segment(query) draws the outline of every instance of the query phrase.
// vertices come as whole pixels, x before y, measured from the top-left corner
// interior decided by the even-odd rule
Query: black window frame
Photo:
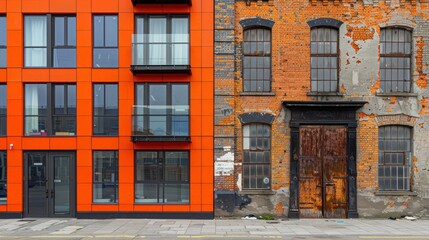
[[[7,203],[7,174],[8,170],[7,165],[7,152],[5,151],[0,151],[0,163],[3,163],[3,165],[0,164],[0,172],[4,171],[4,174],[1,174],[0,176],[4,176],[4,179],[0,178],[0,198],[3,197],[6,199],[2,202],[3,201],[0,201],[0,205],[8,204]]]
[[[412,178],[413,156],[413,127],[402,125],[384,125],[379,127],[378,142],[378,185],[379,191],[412,191]],[[403,129],[402,132],[405,136],[400,136],[400,129]],[[396,132],[396,136],[391,135]],[[400,149],[402,144],[404,149]],[[387,135],[387,130],[389,131],[389,135]],[[401,172],[403,176],[399,176]],[[397,130],[393,131],[394,127]],[[402,188],[399,188],[401,184]],[[396,185],[396,187],[392,186]]]
[[[93,181],[92,184],[92,188],[93,192],[92,197],[92,203],[95,204],[118,204],[119,202],[119,151],[117,150],[93,150],[93,155],[92,176]],[[105,181],[105,178],[101,181],[96,181],[96,165],[97,159],[95,154],[99,152],[109,153],[113,153],[115,158],[114,159],[114,163],[112,167],[114,170],[109,172],[115,174],[115,178],[113,182],[109,181]],[[112,200],[112,201],[108,202],[104,202],[96,201],[95,194],[94,195],[95,186],[100,184],[104,187],[105,184],[113,185],[114,193]]]
[[[413,30],[409,28],[400,26],[388,26],[380,29],[380,86],[382,93],[390,94],[401,93],[412,93],[413,71]],[[386,36],[386,31],[393,31],[391,30],[403,31],[411,36],[409,42],[406,41],[406,37],[404,34],[404,42],[399,41],[387,41]],[[387,58],[391,61],[395,59],[399,61],[399,59],[408,60],[409,67],[400,68],[398,61],[395,68],[392,61],[390,67],[388,67]],[[398,44],[398,53],[386,53],[386,47],[384,44]],[[400,70],[404,71],[403,74],[402,79],[399,79],[399,74],[394,76],[398,79],[393,79],[393,73],[394,71],[398,72]],[[395,91],[393,91],[393,82],[396,82],[398,88],[399,84],[402,84],[403,91],[398,89]],[[404,50],[401,54],[399,51],[399,44],[404,43]],[[390,79],[387,79],[387,72],[389,69],[391,72]],[[409,44],[409,53],[406,53],[406,44]],[[409,78],[407,81],[405,74],[407,70],[409,73]],[[387,86],[388,82],[390,84],[390,88],[388,90]],[[391,49],[394,45],[390,45]]]
[[[23,68],[44,68],[67,69],[73,69],[77,67],[77,20],[76,15],[70,14],[24,14],[23,17],[23,26],[24,24],[23,33],[23,41],[24,39],[23,45],[24,49],[23,54],[24,55],[23,60]],[[46,47],[38,46],[40,47],[26,46],[25,43],[25,18],[28,16],[35,16],[46,17],[46,34],[47,34],[46,38],[47,44],[46,42]],[[65,43],[68,42],[68,18],[75,18],[75,27],[76,31],[75,36],[75,45],[61,45],[55,46],[55,18],[61,18],[62,16],[65,20],[64,21],[64,39]],[[26,58],[25,49],[27,48],[46,48],[46,66],[26,66],[25,61],[26,63]],[[74,66],[70,67],[58,66],[54,67],[54,49],[75,49],[75,55],[74,57],[75,61]]]
[[[267,27],[260,26],[254,27],[244,29],[243,34],[243,47],[242,76],[242,92],[249,93],[268,93],[272,92],[272,29]],[[265,79],[264,72],[267,68],[263,67],[261,68],[257,68],[255,70],[262,69],[262,73],[263,77],[262,80],[258,79],[254,80],[251,78],[251,74],[252,70],[254,70],[251,66],[252,58],[260,58],[260,57],[264,58],[265,57],[269,57],[269,68],[268,66],[269,74],[269,80]],[[246,44],[249,42],[249,45],[251,42],[262,43],[263,50],[263,54],[246,54]],[[260,30],[264,31],[262,35],[264,39],[263,41],[252,41],[250,38],[247,42],[246,37],[246,32],[249,32],[249,37],[251,35],[250,31],[257,31]],[[249,73],[250,77],[248,80],[246,77],[246,58],[249,58],[249,63],[250,67],[248,68],[250,72]],[[265,31],[268,31],[270,35],[269,41],[265,41]],[[266,50],[264,45],[268,42],[270,46],[269,49],[269,54],[265,52]],[[262,90],[258,92],[258,82],[262,82]],[[269,86],[267,90],[265,88],[264,82],[268,82]],[[250,82],[248,91],[246,88],[246,83]],[[254,90],[252,87],[252,82],[256,82]]]
[[[332,93],[339,93],[340,90],[339,85],[339,78],[340,56],[340,50],[339,46],[340,42],[339,35],[339,29],[335,27],[322,25],[320,26],[312,27],[310,31],[310,84],[310,92],[315,93],[327,94]],[[316,34],[316,41],[312,41],[312,35],[313,31],[318,31],[322,29],[331,31],[336,31],[336,41],[322,41],[318,38],[318,34]],[[331,44],[336,42],[336,53],[319,53],[317,43],[321,43],[319,42],[325,43],[325,48],[327,43]],[[329,58],[327,59],[336,58],[336,64],[335,68],[336,78],[331,78],[332,68],[332,63],[330,60],[328,64],[330,66],[325,68],[325,60],[322,64],[322,68],[320,69],[318,59],[322,58]],[[329,68],[329,74],[330,78],[327,80],[326,79],[320,80],[318,76],[319,70],[325,70]],[[317,54],[312,52],[313,46],[312,48],[313,43],[316,43]],[[329,82],[329,90],[325,90],[325,82]],[[336,83],[335,88],[333,91],[331,83],[335,81]],[[313,78],[313,70],[316,69],[316,78]],[[322,82],[322,89],[319,89],[319,83]],[[315,66],[313,66],[313,58],[317,59],[315,62]],[[313,88],[313,82],[315,82],[315,88]],[[325,72],[322,71],[323,76]]]
[[[150,136],[150,134],[144,135],[140,137],[135,133],[133,125],[133,141],[189,141],[190,137],[190,84],[177,82],[173,83],[149,83],[135,83],[135,105],[138,105],[139,96],[138,95],[138,86],[144,86],[144,100],[143,98],[144,106],[150,106],[149,102],[150,96],[149,91],[151,86],[157,85],[166,86],[166,105],[167,107],[165,115],[166,117],[166,135],[154,135]],[[187,86],[188,95],[187,98],[188,106],[188,110],[187,114],[175,115],[172,108],[174,104],[172,100],[173,94],[172,96],[173,90],[172,92],[173,85],[178,85]],[[172,130],[173,130],[173,125],[175,122],[173,118],[175,116],[187,116],[188,130],[188,136],[180,135],[175,135]],[[133,117],[143,116],[144,130],[143,132],[147,132],[151,129],[149,125],[150,121],[151,114],[148,108],[144,108],[142,114],[138,113],[138,111],[134,110]]]
[[[92,27],[93,31],[92,35],[93,51],[92,50],[93,55],[92,62],[92,67],[95,68],[113,68],[111,69],[119,68],[119,18],[118,14],[93,14],[92,19]],[[95,52],[96,49],[116,49],[117,53],[116,64],[116,66],[106,66],[108,67],[102,66],[96,66],[95,63],[94,58],[96,57]],[[106,34],[106,22],[105,18],[107,17],[116,17],[117,19],[116,34],[117,38],[116,45],[115,47],[111,46],[106,46],[106,40],[105,42]],[[95,39],[95,33],[96,35],[95,26],[95,18],[98,17],[103,17],[103,46],[96,46]]]
[[[49,136],[50,137],[75,137],[77,134],[77,85],[74,83],[25,83],[24,86],[24,136],[27,137]],[[25,108],[26,88],[27,85],[46,85],[46,114],[30,115],[25,114]],[[30,118],[33,117],[39,117],[45,118],[45,135],[41,132],[37,132],[37,134],[27,134],[26,129],[26,118]],[[73,120],[74,125],[70,127],[75,131],[73,132],[69,132],[68,131],[69,135],[63,134],[53,134],[56,133],[66,133],[66,131],[55,131],[55,118],[69,118]],[[62,113],[55,113],[55,86],[64,86],[64,109]],[[74,98],[76,105],[74,113],[70,113],[69,108],[68,94],[69,86],[75,86],[75,98]]]
[[[0,88],[4,88],[5,93],[4,96],[0,96],[0,97],[4,97],[5,104],[4,109],[0,107],[0,136],[6,136],[7,134],[7,85],[5,84],[0,84]]]
[[[0,15],[0,18],[4,18],[5,26],[5,28],[4,29],[0,29],[0,37],[4,37],[5,43],[4,45],[0,45],[0,50],[3,50],[4,48],[5,54],[4,59],[5,65],[3,66],[0,65],[0,68],[7,68],[7,20],[6,15]]]
[[[191,175],[190,170],[191,165],[190,161],[191,161],[190,150],[139,150],[135,151],[134,160],[134,204],[164,204],[185,205],[189,205],[191,200],[190,197],[190,181]],[[188,158],[187,167],[187,173],[186,180],[178,181],[169,181],[165,180],[166,173],[165,162],[166,157],[165,157],[167,153],[186,153]],[[138,174],[138,163],[137,165],[138,157],[138,153],[157,153],[156,165],[157,165],[156,169],[154,172],[156,176],[156,180],[137,180]],[[167,184],[188,185],[188,189],[187,202],[165,202],[165,185]],[[137,193],[136,189],[138,184],[146,184],[144,183],[153,185],[156,184],[157,186],[157,202],[137,202]],[[160,201],[160,187],[162,184],[162,201]]]
[[[93,112],[92,127],[93,131],[92,131],[94,136],[118,136],[119,134],[119,87],[118,83],[93,83],[93,96],[92,100]],[[116,114],[106,114],[106,98],[111,97],[106,94],[106,86],[109,85],[116,86],[116,91],[117,95],[116,102],[117,109],[116,110]],[[104,131],[103,132],[105,133],[97,133],[95,132],[96,126],[96,118],[100,118],[104,119],[104,123],[108,122],[110,122],[105,119],[112,119],[116,118],[116,133],[110,134],[106,133],[108,129],[112,130],[114,128],[112,127],[103,127]],[[97,86],[102,86],[103,88],[103,94],[104,98],[103,102],[104,108],[103,106],[104,113],[101,115],[96,114],[96,108],[95,104],[96,94],[96,90]]]
[[[245,124],[242,126],[243,154],[243,182],[242,184],[243,190],[270,190],[272,187],[272,161],[272,126],[268,124],[262,123],[257,123],[251,122]],[[252,155],[254,155],[255,160],[258,160],[258,153],[262,153],[264,159],[267,158],[266,154],[268,153],[268,160],[258,161],[252,161]],[[264,166],[268,166],[269,173],[264,178]],[[256,135],[252,135],[252,127],[256,127]],[[262,167],[261,171],[262,175],[260,178],[258,174],[258,169]],[[264,145],[264,140],[268,140],[268,149]],[[258,140],[261,140],[262,149],[258,147]],[[252,165],[257,175],[252,175]],[[261,187],[258,186],[258,179],[262,180]],[[247,137],[244,129],[248,127],[249,128]],[[258,128],[262,128],[262,136],[258,132]],[[252,138],[255,142],[255,148],[252,148]],[[264,179],[268,177],[269,182],[265,184]],[[248,143],[248,147],[246,147],[246,138]],[[246,174],[246,167],[248,170],[248,174]],[[266,137],[265,130],[268,130]],[[248,179],[248,183],[246,183],[246,179]],[[256,178],[255,180],[251,179]],[[254,184],[252,184],[254,180]]]

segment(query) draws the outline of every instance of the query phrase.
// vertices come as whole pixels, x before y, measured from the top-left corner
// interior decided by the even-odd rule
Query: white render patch
[[[216,159],[218,160],[215,163],[215,176],[229,176],[233,174],[234,170],[234,153],[232,152],[227,152],[227,153]]]

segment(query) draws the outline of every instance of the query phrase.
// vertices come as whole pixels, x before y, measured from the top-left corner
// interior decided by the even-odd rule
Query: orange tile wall
[[[0,69],[0,83],[7,83],[7,137],[0,137],[0,150],[7,150],[8,166],[8,183],[7,205],[0,205],[0,212],[23,212],[23,150],[76,150],[77,178],[77,212],[100,211],[111,211],[139,212],[143,211],[162,212],[213,212],[213,55],[213,0],[192,0],[192,7],[185,4],[177,5],[166,5],[158,4],[133,6],[130,0],[0,0],[0,14],[5,14],[7,18],[7,69]],[[164,14],[167,13],[190,13],[190,37],[191,75],[181,74],[147,74],[133,76],[130,70],[131,60],[131,37],[134,31],[134,14]],[[138,82],[190,82],[191,143],[153,143],[149,142],[135,143],[131,142],[132,105],[134,104],[134,85]],[[134,150],[190,150],[190,205],[134,205]],[[77,69],[23,69],[23,14],[70,14],[76,14],[77,24]],[[33,82],[77,82],[77,137],[23,137],[23,107],[24,103],[23,84]],[[92,14],[110,14],[119,14],[119,69],[92,69]],[[119,204],[111,205],[92,205],[92,150],[119,150]],[[119,86],[119,137],[92,137],[92,84],[96,82],[117,82]],[[14,145],[13,151],[9,149],[9,143]]]

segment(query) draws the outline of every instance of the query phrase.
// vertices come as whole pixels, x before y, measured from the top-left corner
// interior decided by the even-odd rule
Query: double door
[[[299,209],[300,217],[307,218],[345,218],[347,215],[347,128],[340,126],[304,126],[300,128],[300,147],[299,170]]]
[[[24,155],[24,174],[25,178],[24,185],[25,194],[24,195],[24,215],[27,217],[73,217],[75,214],[75,156],[74,152],[26,152]]]

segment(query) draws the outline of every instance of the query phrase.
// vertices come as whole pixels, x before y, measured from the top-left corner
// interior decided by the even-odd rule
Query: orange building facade
[[[0,26],[4,39],[0,44],[0,80],[0,140],[0,217],[68,217],[101,218],[108,217],[213,218],[213,103],[213,41],[213,0],[186,0],[173,2],[165,0],[0,0]]]

